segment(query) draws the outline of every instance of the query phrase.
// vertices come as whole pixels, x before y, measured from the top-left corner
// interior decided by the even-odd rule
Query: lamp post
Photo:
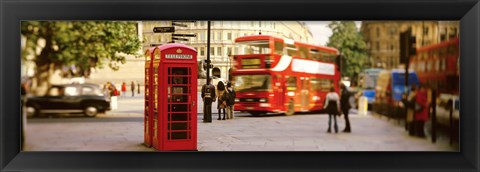
[[[228,55],[227,60],[228,65],[226,66],[228,66],[227,71],[227,78],[229,82],[230,80],[230,76],[231,62],[230,60],[232,53],[230,49],[227,53],[227,57]]]

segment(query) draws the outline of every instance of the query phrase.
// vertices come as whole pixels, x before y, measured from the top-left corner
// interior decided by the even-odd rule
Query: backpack
[[[113,94],[115,96],[119,96],[120,95],[118,90],[116,89],[114,89]]]

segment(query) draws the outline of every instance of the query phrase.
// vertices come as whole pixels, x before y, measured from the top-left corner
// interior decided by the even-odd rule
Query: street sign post
[[[154,27],[153,30],[154,33],[171,33],[175,32],[175,28],[173,27]]]
[[[172,36],[185,37],[196,37],[196,34],[172,34]]]

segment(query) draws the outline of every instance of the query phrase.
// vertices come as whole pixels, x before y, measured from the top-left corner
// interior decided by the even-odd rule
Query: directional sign
[[[196,37],[196,34],[172,34],[172,36],[185,37]]]
[[[188,39],[184,38],[182,38],[172,37],[172,40],[177,40],[184,41],[188,41]]]
[[[154,27],[153,30],[154,33],[171,33],[175,32],[175,28],[173,27]]]
[[[174,26],[185,27],[189,27],[185,24],[173,23],[171,24]]]

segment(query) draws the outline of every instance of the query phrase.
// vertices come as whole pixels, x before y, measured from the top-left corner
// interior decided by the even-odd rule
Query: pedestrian
[[[334,123],[334,129],[336,134],[338,132],[338,128],[336,119],[336,115],[339,115],[340,109],[339,104],[340,106],[340,100],[339,96],[335,91],[334,87],[331,87],[329,93],[327,93],[325,102],[324,109],[326,109],[327,112],[329,117],[328,128],[327,132],[330,133],[331,133],[331,122],[333,117]]]
[[[227,103],[227,119],[233,119],[234,117],[234,105],[236,96],[235,91],[232,86],[231,82],[228,82],[227,85],[227,90],[229,94],[228,100]]]
[[[343,131],[343,132],[347,132],[349,133],[351,132],[351,128],[349,119],[348,114],[349,116],[349,111],[351,107],[349,100],[350,98],[350,94],[345,84],[341,83],[340,88],[341,86],[341,90],[340,105],[341,109],[345,119],[345,127]]]
[[[125,81],[124,83],[123,81],[121,88],[122,93],[122,97],[126,97],[127,86]]]
[[[203,112],[204,113],[203,122],[211,122],[212,120],[212,103],[215,102],[216,96],[215,87],[212,83],[212,78],[209,78],[206,84],[202,86],[201,92],[201,96],[204,103]]]
[[[429,109],[427,97],[427,90],[424,86],[420,85],[419,84],[419,89],[416,94],[415,97],[415,115],[414,119],[415,127],[415,135],[422,138],[426,137],[424,131],[424,126],[425,122],[429,119]]]
[[[131,81],[131,87],[132,97],[134,97],[135,89],[135,85],[134,81]]]
[[[406,106],[405,106],[407,110],[406,121],[407,129],[409,133],[409,135],[415,135],[415,129],[414,122],[415,110],[414,112],[415,104],[415,98],[417,91],[416,85],[412,85],[411,88],[411,90],[407,97],[407,101]]]
[[[140,84],[137,80],[137,94],[140,95]]]
[[[217,91],[216,95],[218,95],[217,104],[218,115],[218,119],[217,120],[225,120],[226,115],[226,111],[225,110],[226,106],[227,106],[225,97],[226,92],[225,85],[222,81],[219,81],[217,85]],[[221,118],[222,110],[223,112],[223,119]]]
[[[114,110],[118,109],[118,101],[117,103],[119,92],[116,86],[115,87],[115,83],[111,82],[109,85],[109,87],[111,98],[110,96],[111,109]]]

